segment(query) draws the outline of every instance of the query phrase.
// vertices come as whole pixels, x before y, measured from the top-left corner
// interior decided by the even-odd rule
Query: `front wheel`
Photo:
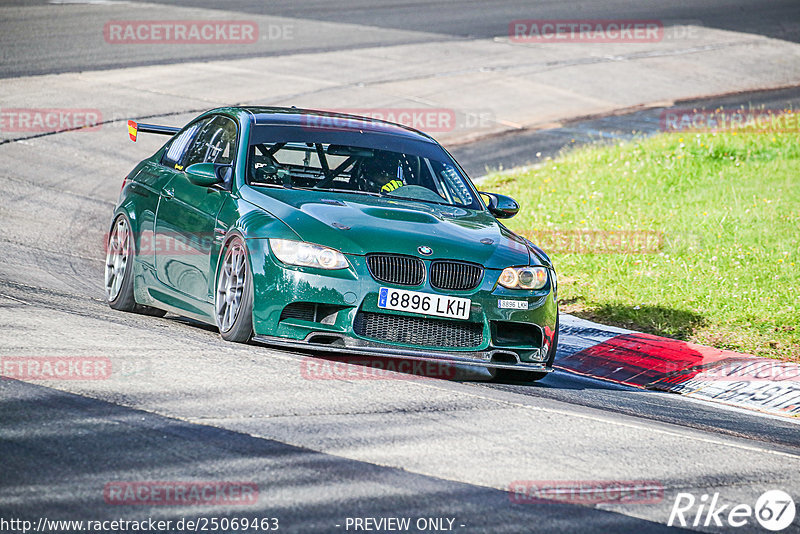
[[[253,292],[252,275],[250,270],[246,247],[242,239],[237,236],[230,240],[224,250],[223,260],[219,269],[215,301],[215,313],[217,326],[223,339],[233,342],[246,343],[252,335],[253,328],[252,323]]]

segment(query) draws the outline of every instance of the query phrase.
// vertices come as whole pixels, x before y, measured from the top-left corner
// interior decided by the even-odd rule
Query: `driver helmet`
[[[380,155],[378,152],[375,156],[365,159],[362,164],[362,172],[367,181],[371,183],[376,191],[385,192],[390,192],[404,185],[402,167],[396,158]]]

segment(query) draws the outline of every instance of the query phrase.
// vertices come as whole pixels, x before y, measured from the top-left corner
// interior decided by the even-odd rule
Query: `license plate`
[[[379,291],[378,308],[401,311],[412,313],[432,315],[458,319],[469,319],[471,300],[466,298],[438,295],[412,291],[382,287]]]

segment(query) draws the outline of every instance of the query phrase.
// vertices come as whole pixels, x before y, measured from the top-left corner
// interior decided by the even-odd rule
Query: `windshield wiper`
[[[365,191],[345,189],[331,188],[333,189],[323,189],[326,191],[340,192],[344,193],[361,194],[378,197],[381,196],[379,193]]]

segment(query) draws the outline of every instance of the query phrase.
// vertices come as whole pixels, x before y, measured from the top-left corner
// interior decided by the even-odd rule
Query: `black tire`
[[[120,214],[113,222],[106,245],[107,249],[105,284],[107,302],[112,309],[158,317],[166,316],[166,311],[140,304],[135,301],[133,287],[133,263],[135,256],[133,244],[134,240],[130,231],[130,223],[126,215]],[[118,291],[112,299],[113,291],[109,283],[109,271],[112,267],[112,241],[122,227],[127,234],[126,239],[127,244],[125,252],[125,265]]]
[[[550,368],[553,366],[555,358],[557,351],[558,342],[559,338],[560,320],[558,312],[555,327],[555,332],[552,344],[548,352],[548,356],[546,362],[546,366]]]
[[[234,236],[227,243],[222,252],[215,290],[215,318],[221,337],[227,341],[241,343],[247,343],[252,336],[253,332],[252,310],[253,306],[253,287],[252,274],[249,263],[249,258],[246,245],[240,237]],[[224,278],[226,274],[225,269],[228,261],[238,248],[243,254],[244,280],[238,307],[235,311],[235,317],[229,326],[224,318],[219,317],[222,309],[230,304],[221,302],[221,298],[227,297],[227,291],[219,285],[225,283]]]
[[[494,376],[493,381],[503,383],[508,382],[527,383],[540,380],[546,377],[550,373],[546,372],[505,369],[497,369]],[[552,367],[556,354],[558,342],[559,318],[557,317],[555,328],[555,333],[552,344],[549,349],[546,361],[546,365],[548,368]]]

